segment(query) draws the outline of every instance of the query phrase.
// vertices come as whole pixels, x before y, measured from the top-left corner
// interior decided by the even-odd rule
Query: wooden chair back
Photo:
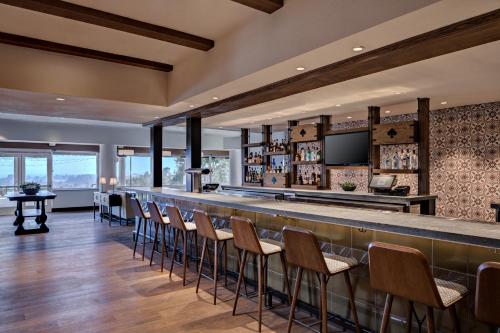
[[[239,249],[249,251],[249,252],[262,255],[263,253],[259,240],[255,226],[249,218],[231,216],[230,220],[234,238],[234,246]]]
[[[135,216],[141,218],[146,219],[144,211],[138,198],[130,198],[130,204],[133,210]]]
[[[368,246],[370,278],[372,288],[412,301],[420,303],[440,309],[444,309],[444,307],[426,257],[416,249],[408,247],[378,242],[373,242]]]
[[[151,219],[153,221],[160,224],[164,223],[163,221],[163,217],[158,206],[155,202],[149,201],[148,200],[147,204]]]
[[[500,263],[496,262],[487,262],[480,265],[477,271],[475,306],[475,315],[477,319],[488,324],[500,327],[500,315],[499,311],[500,307]]]
[[[178,208],[174,206],[168,205],[166,206],[167,214],[168,216],[170,221],[170,225],[174,228],[179,230],[186,231],[186,227],[182,216]]]
[[[215,230],[211,221],[210,218],[206,212],[202,210],[194,209],[193,211],[195,224],[196,224],[197,233],[201,236],[213,240],[217,240],[217,236]]]
[[[291,264],[305,269],[324,274],[330,274],[324,258],[318,241],[315,235],[310,231],[305,229],[289,226],[285,226],[282,231],[285,245],[285,250],[287,261]]]

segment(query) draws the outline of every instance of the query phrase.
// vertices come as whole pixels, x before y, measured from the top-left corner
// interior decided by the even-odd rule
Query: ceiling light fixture
[[[192,104],[188,106],[191,108],[194,108],[196,106]]]
[[[402,93],[400,92],[395,92],[396,95],[400,95]]]
[[[347,116],[347,119],[352,119],[352,116]]]
[[[341,104],[337,104],[334,106],[339,107],[341,106]]]
[[[354,47],[351,49],[355,52],[359,52],[364,50],[364,47],[362,46],[357,46],[355,47]]]
[[[296,70],[299,71],[304,71],[305,69],[305,67],[296,67]]]
[[[159,116],[155,116],[154,119],[159,119]]]
[[[216,96],[213,96],[212,98],[213,100],[217,100],[220,99]]]
[[[390,110],[386,110],[385,113],[391,113],[391,111]]]
[[[57,101],[65,101],[65,99],[63,98],[56,98]]]
[[[443,101],[439,104],[444,105],[448,104],[447,103],[447,101]]]

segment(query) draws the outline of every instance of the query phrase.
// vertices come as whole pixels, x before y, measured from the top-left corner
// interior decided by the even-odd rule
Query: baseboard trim
[[[79,211],[83,211],[92,210],[93,208],[93,206],[84,206],[82,207],[72,207],[56,208],[52,208],[51,212],[62,212]]]

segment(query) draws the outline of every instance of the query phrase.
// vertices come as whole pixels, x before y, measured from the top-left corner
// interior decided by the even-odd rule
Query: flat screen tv
[[[354,132],[330,135],[325,137],[325,164],[333,166],[362,165],[368,165],[369,139],[368,131],[361,132]]]

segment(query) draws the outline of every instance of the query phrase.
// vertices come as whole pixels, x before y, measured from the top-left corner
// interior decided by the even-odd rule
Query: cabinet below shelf
[[[373,173],[382,174],[416,174],[420,171],[416,169],[373,169]]]

